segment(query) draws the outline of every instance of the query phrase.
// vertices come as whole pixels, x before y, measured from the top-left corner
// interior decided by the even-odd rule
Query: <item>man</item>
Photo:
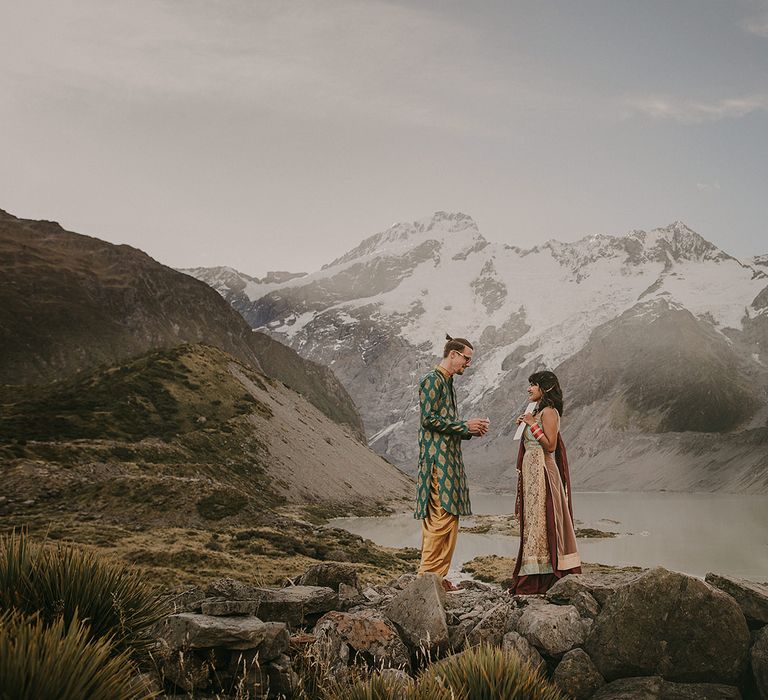
[[[458,420],[453,378],[455,374],[462,375],[473,359],[474,349],[468,339],[447,337],[441,363],[421,379],[419,396],[421,416],[419,436],[419,467],[417,479],[417,499],[414,517],[422,520],[422,555],[419,573],[431,572],[442,576],[445,590],[455,590],[455,586],[444,578],[449,571],[459,528],[459,516],[471,515],[471,508],[464,471],[460,440],[486,435],[489,423],[484,419]]]

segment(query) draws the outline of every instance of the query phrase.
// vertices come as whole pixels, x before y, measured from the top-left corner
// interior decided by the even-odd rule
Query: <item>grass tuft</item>
[[[90,627],[75,616],[68,622],[61,617],[49,625],[37,615],[28,616],[16,611],[7,611],[0,615],[0,678],[2,682],[2,697],[23,700],[38,700],[44,698],[54,698],[60,700],[148,700],[156,695],[135,681],[136,667],[127,654],[116,654],[108,639],[94,638]]]
[[[52,625],[60,617],[68,627],[78,618],[88,623],[88,633],[91,638],[108,638],[118,654],[123,652],[137,660],[145,658],[153,643],[152,628],[167,612],[157,593],[137,572],[120,563],[101,558],[88,551],[64,544],[51,545],[31,541],[26,532],[13,531],[0,539],[0,610],[14,610],[28,614],[38,614],[42,622]]]

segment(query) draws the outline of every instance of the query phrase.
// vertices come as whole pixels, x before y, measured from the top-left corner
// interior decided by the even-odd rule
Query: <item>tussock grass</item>
[[[414,679],[396,676],[390,671],[379,671],[352,665],[346,674],[334,674],[329,664],[306,653],[299,655],[296,667],[301,679],[298,697],[302,700],[499,700],[565,700],[564,696],[549,681],[515,653],[488,646],[478,646],[428,666]]]
[[[148,700],[156,695],[134,681],[136,668],[127,654],[116,654],[108,639],[94,638],[89,626],[75,616],[67,623],[61,616],[49,625],[38,615],[27,616],[17,611],[6,611],[0,617],[0,673],[2,697],[17,700]]]
[[[9,535],[0,537],[0,610],[14,610],[27,614],[37,614],[42,623],[53,625],[60,618],[67,627],[79,619],[88,623],[87,634],[91,639],[108,638],[114,650],[138,660],[146,657],[153,642],[151,629],[167,612],[157,593],[136,571],[106,558],[100,558],[91,552],[68,545],[32,541],[25,531],[12,531]]]
[[[494,700],[498,698],[509,700],[565,700],[563,695],[541,675],[515,653],[504,651],[496,647],[478,646],[456,655],[427,668],[423,673],[419,685],[424,678],[433,688],[442,685],[453,694],[444,697],[466,698],[466,700]],[[426,694],[425,698],[438,696]]]

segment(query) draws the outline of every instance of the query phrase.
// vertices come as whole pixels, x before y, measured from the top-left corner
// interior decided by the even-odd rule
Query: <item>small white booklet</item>
[[[526,423],[522,422],[518,426],[513,439],[516,440],[520,440],[526,427]],[[530,402],[525,409],[524,413],[532,413],[538,403],[534,402]]]

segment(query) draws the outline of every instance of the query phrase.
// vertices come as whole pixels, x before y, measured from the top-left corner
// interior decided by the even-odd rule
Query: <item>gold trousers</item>
[[[439,494],[439,486],[435,467],[433,468],[431,481],[430,498],[427,511],[427,517],[422,520],[422,544],[421,563],[418,573],[422,574],[428,572],[437,574],[443,577],[448,573],[455,548],[459,529],[459,516],[451,514],[444,510],[440,503]]]

